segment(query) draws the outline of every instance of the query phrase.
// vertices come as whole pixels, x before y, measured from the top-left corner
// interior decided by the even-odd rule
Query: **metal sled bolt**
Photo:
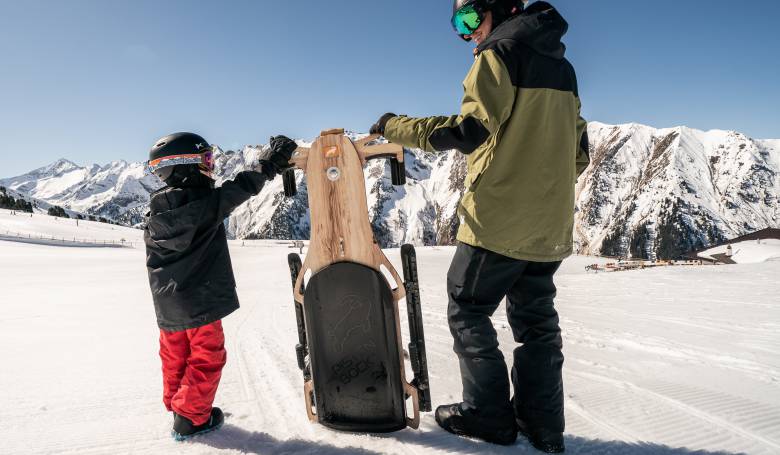
[[[334,181],[335,181],[339,179],[341,174],[339,169],[336,167],[332,167],[327,170],[327,176],[329,180]]]

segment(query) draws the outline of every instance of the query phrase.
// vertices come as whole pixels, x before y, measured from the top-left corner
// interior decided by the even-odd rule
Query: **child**
[[[176,133],[159,139],[150,152],[149,169],[167,185],[151,195],[150,208],[144,235],[147,255],[146,262],[160,335],[160,352],[163,376],[163,401],[167,409],[174,412],[173,435],[179,441],[194,435],[218,429],[224,421],[222,410],[212,406],[226,358],[221,320],[239,307],[223,220],[238,206],[261,191],[263,185],[287,168],[296,144],[285,136],[272,137],[269,149],[264,152],[253,170],[239,173],[234,179],[215,189],[213,175],[215,146],[211,146],[200,136],[190,133]]]

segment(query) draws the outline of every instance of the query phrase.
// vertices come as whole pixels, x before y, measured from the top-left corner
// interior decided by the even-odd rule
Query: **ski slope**
[[[23,237],[30,236],[33,240],[37,237],[68,241],[111,242],[125,242],[140,245],[143,241],[143,230],[93,221],[53,217],[43,213],[36,213],[32,214],[23,212],[0,209],[0,235],[7,235],[15,237]]]
[[[224,320],[228,357],[216,403],[228,414],[222,430],[179,444],[169,436],[172,419],[161,404],[161,379],[157,330],[144,264],[144,249],[65,248],[0,241],[0,345],[4,351],[0,379],[0,453],[161,454],[311,453],[316,454],[442,454],[446,453],[537,454],[522,438],[511,448],[456,437],[439,429],[430,413],[423,415],[420,431],[409,430],[383,435],[361,435],[337,432],[309,423],[304,410],[301,377],[293,350],[297,339],[286,255],[292,251],[285,242],[230,242],[242,308]],[[573,257],[565,262],[557,278],[559,293],[557,303],[564,332],[567,454],[641,454],[780,453],[780,301],[780,262],[649,270],[604,274],[586,274],[583,267],[598,260],[591,257]],[[461,384],[446,320],[445,276],[454,248],[418,248],[424,316],[434,406],[459,400]],[[494,318],[506,358],[510,358],[514,344],[502,309]],[[388,257],[398,266],[399,250],[387,250]],[[0,215],[0,228],[8,221]]]

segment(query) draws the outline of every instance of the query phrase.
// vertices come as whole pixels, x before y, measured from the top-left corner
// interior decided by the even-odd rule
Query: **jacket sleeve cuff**
[[[253,170],[264,175],[267,180],[272,180],[278,175],[278,171],[275,165],[266,160],[261,160],[254,166]]]

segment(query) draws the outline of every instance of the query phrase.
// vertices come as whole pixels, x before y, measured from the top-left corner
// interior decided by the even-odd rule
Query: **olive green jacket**
[[[477,50],[477,57],[464,82],[464,94],[460,115],[422,118],[396,117],[387,122],[384,135],[393,142],[430,151],[445,151],[455,149],[467,154],[466,188],[459,206],[460,225],[457,237],[459,241],[517,259],[541,262],[560,261],[571,254],[574,210],[574,190],[576,179],[589,163],[586,124],[581,117],[576,78],[573,68],[563,57],[565,47],[559,42],[568,25],[553,8],[547,9],[532,8],[500,25]]]

